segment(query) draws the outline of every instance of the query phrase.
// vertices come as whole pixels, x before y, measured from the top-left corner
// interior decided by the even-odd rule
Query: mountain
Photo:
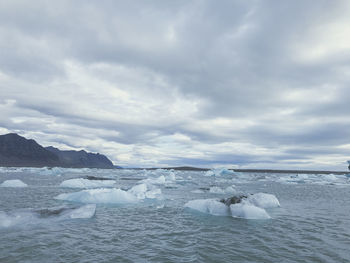
[[[62,151],[54,147],[50,146],[48,147],[44,148],[57,156],[58,156],[60,162],[64,164],[65,164],[66,167],[71,167],[78,168],[82,167],[95,168],[114,168],[114,166],[112,162],[105,156],[98,153],[97,154],[91,153],[89,153],[83,150],[79,151]]]
[[[44,148],[35,141],[31,139],[27,139],[14,133],[4,135],[0,135],[0,166],[27,167],[42,167],[46,166],[51,167],[58,166],[58,167],[81,168],[114,168],[113,163],[105,156],[101,154],[89,153],[83,150],[81,151],[62,151],[51,146]]]

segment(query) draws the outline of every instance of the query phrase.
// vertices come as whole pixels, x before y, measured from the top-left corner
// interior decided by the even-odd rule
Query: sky
[[[159,167],[188,165],[202,167],[293,169],[322,169],[347,170],[346,160],[350,159],[350,18],[350,0],[302,0],[288,1],[254,0],[191,1],[180,0],[120,1],[116,0],[36,1],[1,0],[0,5],[0,134],[15,132],[46,146],[52,145],[63,149],[84,150],[106,154],[116,165],[127,167]]]

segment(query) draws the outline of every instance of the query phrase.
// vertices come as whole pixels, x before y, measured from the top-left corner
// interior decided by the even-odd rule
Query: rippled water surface
[[[350,262],[350,180],[344,175],[238,174],[232,174],[220,171],[209,172],[167,171],[72,169],[30,169],[26,168],[8,169],[2,168],[0,172],[0,184],[6,180],[19,179],[28,187],[0,187],[0,262]],[[188,201],[200,199],[217,199],[226,198],[236,194],[254,194],[267,193],[276,196],[281,206],[265,209],[271,219],[250,219],[228,215],[218,216],[184,207]],[[114,184],[102,191],[95,183],[92,187],[100,190],[60,187],[63,181],[76,178],[85,178],[90,175],[115,180]],[[66,194],[75,192],[88,193],[88,202],[80,194],[69,201]],[[135,193],[129,189],[142,184],[146,188]]]

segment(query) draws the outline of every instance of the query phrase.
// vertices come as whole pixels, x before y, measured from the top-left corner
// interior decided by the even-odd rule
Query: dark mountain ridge
[[[89,153],[83,150],[79,151],[63,151],[51,146],[45,148],[38,144],[35,140],[29,139],[29,140],[15,133],[9,133],[11,134],[0,135],[0,166],[13,167],[42,167],[46,166],[51,167],[84,168],[106,168],[113,169],[114,167],[113,163],[104,155],[97,153]]]

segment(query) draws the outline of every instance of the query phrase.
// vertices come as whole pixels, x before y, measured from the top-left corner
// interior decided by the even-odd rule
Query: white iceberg
[[[52,167],[54,168],[43,167],[45,168],[41,168],[39,172],[42,175],[48,175],[61,176],[62,173],[64,173],[65,169],[60,167]]]
[[[255,206],[251,204],[243,203],[240,203],[236,204],[230,205],[230,210],[232,217],[236,217],[248,219],[269,219],[271,218],[265,209]]]
[[[112,187],[115,185],[115,181],[113,180],[90,180],[82,178],[78,178],[74,179],[71,179],[63,181],[60,185],[60,187],[73,188],[93,188],[108,187]]]
[[[145,179],[141,180],[140,182],[141,184],[154,185],[159,185],[172,184],[176,181],[176,177],[174,173],[172,172],[169,173],[165,175],[162,175],[158,177],[152,177]]]
[[[188,208],[199,211],[200,212],[218,216],[225,216],[229,215],[229,207],[224,204],[214,199],[197,199],[199,200],[194,200],[190,201],[185,204],[185,207]]]
[[[93,217],[95,214],[96,208],[96,204],[87,204],[68,213],[65,217],[73,219],[87,219]]]
[[[226,168],[222,168],[220,169],[213,169],[208,171],[203,175],[206,176],[230,176],[235,175],[235,172],[232,170],[230,170]]]
[[[27,187],[28,185],[23,182],[22,181],[18,179],[13,179],[15,180],[8,180],[4,181],[1,185],[0,183],[0,187]]]
[[[261,193],[257,193],[242,199],[241,203],[232,204],[229,206],[217,200],[213,199],[203,199],[193,200],[186,203],[185,207],[205,213],[213,215],[220,216],[231,215],[232,217],[236,217],[248,219],[270,219],[271,217],[264,208],[271,208],[280,207],[280,204],[278,200],[275,196],[271,194]]]
[[[138,198],[134,195],[120,189],[112,188],[103,188],[99,189],[83,190],[82,191],[71,193],[67,193],[61,194],[55,197],[55,199],[69,201],[85,203],[92,203],[96,204],[101,203],[117,204],[134,203],[138,202]]]
[[[162,195],[161,189],[153,187],[144,183],[143,184],[139,184],[131,188],[131,189],[127,192],[132,194],[137,197],[135,198],[142,199],[146,199],[144,198],[153,199],[157,198],[160,199],[161,197],[161,193]]]
[[[224,189],[216,186],[212,187],[210,187],[209,192],[215,194],[232,194],[236,193],[236,191],[234,187],[234,185],[230,186],[229,186]]]
[[[144,184],[139,184],[127,191],[115,188],[106,188],[83,190],[78,192],[68,193],[61,194],[55,197],[55,199],[75,202],[88,203],[99,204],[97,203],[114,204],[121,204],[136,203],[140,200],[147,199],[161,199],[161,189],[149,187],[148,185]]]
[[[326,181],[334,181],[338,180],[337,176],[333,174],[324,174],[323,176],[322,174],[322,179]]]
[[[279,201],[276,197],[275,195],[264,193],[258,193],[251,195],[245,200],[243,200],[244,204],[248,202],[255,206],[262,208],[273,208],[280,207],[280,205]]]

